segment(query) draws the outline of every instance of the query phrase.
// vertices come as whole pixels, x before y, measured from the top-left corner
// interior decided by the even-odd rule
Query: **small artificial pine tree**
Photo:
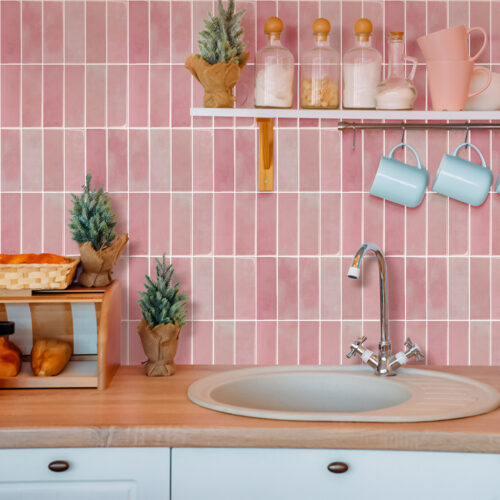
[[[243,33],[243,29],[240,24],[245,9],[235,13],[235,7],[234,0],[229,0],[227,9],[225,10],[221,0],[218,0],[218,15],[214,16],[209,13],[209,19],[204,21],[205,25],[205,29],[199,33],[202,39],[198,41],[201,55],[205,61],[212,65],[221,62],[227,63],[232,61],[239,65],[246,46],[242,41]]]
[[[95,251],[102,250],[110,246],[116,236],[114,229],[116,225],[115,216],[111,208],[111,200],[108,193],[104,192],[102,185],[98,190],[90,186],[92,176],[89,172],[86,177],[86,183],[83,187],[83,193],[79,196],[72,194],[73,208],[69,213],[73,216],[70,221],[69,227],[72,231],[73,240],[81,244],[90,242]]]
[[[165,261],[165,255],[162,260],[156,259],[156,281],[154,281],[147,275],[145,276],[146,280],[145,287],[146,291],[138,293],[141,297],[138,302],[145,320],[151,329],[158,325],[171,323],[180,327],[184,325],[187,312],[185,307],[187,296],[179,293],[179,282],[175,283],[172,287],[171,282],[174,271],[171,263],[167,267]]]

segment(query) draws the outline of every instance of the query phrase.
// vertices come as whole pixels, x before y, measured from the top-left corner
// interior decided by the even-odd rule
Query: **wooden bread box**
[[[0,378],[0,389],[25,388],[90,388],[105,389],[109,384],[120,363],[121,297],[121,284],[116,280],[106,287],[96,288],[86,288],[74,285],[64,290],[46,290],[34,291],[30,296],[0,296],[0,321],[15,321],[15,333],[10,338],[21,350],[23,357],[23,365],[21,371],[16,377]],[[38,377],[33,375],[30,362],[30,354],[33,345],[38,339],[52,338],[66,341],[71,344],[73,351],[70,361],[59,375],[48,377]]]

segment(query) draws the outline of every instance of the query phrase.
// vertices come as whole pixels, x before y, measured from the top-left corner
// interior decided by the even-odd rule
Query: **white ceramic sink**
[[[271,366],[232,370],[208,376],[195,382],[189,387],[188,396],[194,403],[210,409],[233,414],[253,417],[286,420],[323,421],[406,422],[443,420],[473,416],[493,410],[500,405],[500,394],[494,388],[471,379],[435,371],[412,369],[401,369],[395,377],[377,377],[371,368],[365,367],[287,366]]]

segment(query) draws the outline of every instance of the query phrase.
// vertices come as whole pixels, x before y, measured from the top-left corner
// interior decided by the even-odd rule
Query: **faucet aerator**
[[[360,268],[358,267],[350,267],[348,273],[348,277],[352,279],[358,279],[360,274]]]

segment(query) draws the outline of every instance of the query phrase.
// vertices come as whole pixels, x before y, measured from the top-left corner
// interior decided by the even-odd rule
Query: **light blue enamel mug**
[[[442,159],[433,184],[433,191],[473,206],[479,206],[484,202],[488,194],[493,181],[493,175],[491,171],[487,166],[483,156],[479,149],[471,143],[461,143],[455,150],[452,155],[445,154]],[[481,165],[472,162],[464,159],[457,156],[460,148],[469,146],[477,152],[481,161]]]
[[[404,143],[400,143],[391,150],[388,157],[382,155],[377,172],[370,191],[371,195],[405,206],[412,208],[417,207],[422,201],[425,194],[429,176],[428,171],[422,165],[417,151],[411,146]],[[405,147],[411,150],[415,155],[417,162],[417,166],[413,166],[399,161],[393,158],[394,152],[401,147]]]

